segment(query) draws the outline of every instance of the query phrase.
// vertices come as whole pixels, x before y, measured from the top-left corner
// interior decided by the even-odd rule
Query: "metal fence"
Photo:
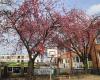
[[[39,69],[34,69],[34,74],[37,75],[45,75],[54,74],[54,69],[52,68],[53,69],[47,68],[37,68]]]
[[[73,69],[69,70],[71,69],[61,68],[35,68],[34,70],[34,74],[37,75],[50,75],[50,74],[54,76],[59,75],[64,75],[62,74],[67,75],[65,74],[69,75],[71,74],[75,75],[80,74],[84,74],[84,69]],[[17,70],[14,70],[11,72],[12,69],[8,68],[7,70],[7,67],[4,67],[4,68],[0,70],[0,77],[7,77],[9,73],[10,76],[11,75],[15,73],[17,74],[15,75],[19,74],[18,75],[20,74],[21,76],[21,68],[14,68]],[[87,73],[94,74],[100,74],[100,69],[91,69],[93,68],[89,69],[88,68]],[[28,68],[23,69],[25,70],[24,73],[27,74],[28,69],[27,71]],[[11,73],[12,74],[10,74],[10,73]]]

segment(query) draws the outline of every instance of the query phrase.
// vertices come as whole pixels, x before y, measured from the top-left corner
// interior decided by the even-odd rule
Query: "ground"
[[[85,75],[80,75],[74,76],[70,76],[66,79],[65,77],[60,77],[60,79],[58,80],[100,80],[100,75],[94,75],[89,74]]]
[[[71,77],[73,78],[69,80],[100,80],[100,75],[93,75],[87,74],[89,75],[84,75],[75,77]]]
[[[59,76],[51,80],[100,80],[100,75],[94,75],[88,74],[86,75],[78,75],[72,76],[68,76],[62,75],[64,76]],[[45,76],[41,77],[43,76],[38,76],[36,80],[50,80],[49,77],[50,76]],[[28,80],[25,78],[12,78],[10,79],[2,79],[3,80]],[[1,79],[0,79],[0,80],[1,80]]]

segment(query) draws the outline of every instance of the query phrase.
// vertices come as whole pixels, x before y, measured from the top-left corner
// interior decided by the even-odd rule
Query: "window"
[[[13,73],[20,73],[21,69],[20,67],[14,67],[13,69]]]
[[[66,58],[66,63],[68,63],[68,60]]]
[[[29,68],[25,67],[24,68],[24,72],[27,73],[27,69]]]
[[[20,59],[20,56],[18,56],[18,59]]]
[[[12,72],[12,67],[8,67],[8,71],[11,72]]]
[[[97,33],[98,37],[97,35],[96,42],[98,44],[100,44],[100,30],[98,30]]]
[[[77,55],[76,60],[76,62],[79,62],[79,57]]]
[[[21,62],[24,62],[24,60],[21,60]]]
[[[54,61],[55,63],[56,65],[57,63],[57,59],[56,57]]]
[[[63,59],[62,58],[60,63],[62,64],[63,63]]]
[[[39,62],[39,60],[36,61]]]
[[[100,59],[100,52],[99,50],[98,55],[99,61]]]
[[[100,37],[99,35],[96,39],[96,43],[99,44],[100,44]]]
[[[91,56],[92,55],[88,54],[88,61],[92,61]]]
[[[4,59],[4,56],[2,56],[2,59]]]
[[[10,56],[7,56],[7,59],[10,59]]]

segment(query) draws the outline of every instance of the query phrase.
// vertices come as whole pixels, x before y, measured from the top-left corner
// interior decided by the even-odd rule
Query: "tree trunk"
[[[87,59],[86,57],[83,61],[84,71],[84,73],[87,73],[88,71],[88,66]]]
[[[24,63],[21,63],[21,76],[24,76]]]
[[[36,77],[34,76],[34,72],[35,64],[34,66],[35,61],[31,60],[28,62],[28,80],[36,80]]]
[[[34,63],[32,60],[29,60],[28,65],[28,73],[30,76],[34,76],[33,75]]]
[[[34,72],[35,64],[35,60],[39,54],[39,52],[38,52],[33,56],[34,57],[30,59],[28,63],[28,73],[29,77],[28,75],[29,78],[27,79],[31,80],[35,80]]]

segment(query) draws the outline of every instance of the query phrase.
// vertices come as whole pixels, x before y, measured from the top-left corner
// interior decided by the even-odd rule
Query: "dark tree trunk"
[[[34,67],[34,62],[31,60],[29,60],[28,65],[28,72],[27,70],[28,75],[27,80],[36,80],[34,79],[33,79]]]
[[[28,73],[30,76],[34,76],[33,75],[34,63],[32,60],[29,60],[28,65]]]
[[[34,72],[35,64],[35,60],[39,54],[39,52],[38,52],[32,57],[34,58],[29,59],[28,66],[28,70],[29,80],[35,80]]]
[[[87,59],[86,57],[83,61],[84,71],[84,73],[88,73],[88,64]]]
[[[83,57],[82,55],[80,58],[83,64],[84,73],[86,74],[88,71],[88,60],[86,59],[89,59],[85,56]]]
[[[24,63],[21,63],[21,76],[24,76]]]

